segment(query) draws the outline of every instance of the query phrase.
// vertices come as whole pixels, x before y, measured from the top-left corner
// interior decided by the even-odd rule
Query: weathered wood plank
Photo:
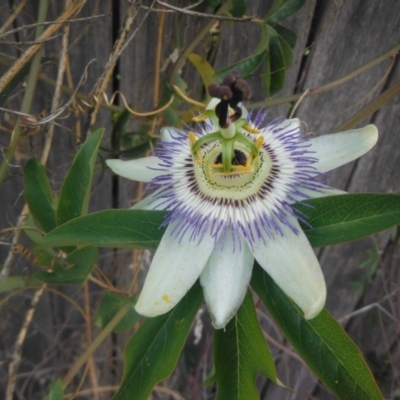
[[[303,89],[317,87],[343,77],[351,71],[378,56],[397,43],[399,30],[398,23],[399,3],[388,3],[348,1],[339,3],[331,2],[324,3],[318,23],[318,31],[308,64]],[[398,115],[392,111],[398,109],[398,101],[393,101],[378,112],[364,123],[375,122],[380,132],[380,138],[377,146],[360,160],[330,173],[329,182],[334,186],[354,192],[374,191],[379,192],[398,192],[399,172],[398,135],[394,134],[398,126]],[[385,75],[392,61],[388,60],[353,80],[329,92],[304,99],[296,115],[308,124],[310,131],[319,134],[330,132],[379,94],[384,89],[398,80],[399,66],[397,61],[389,80]],[[371,297],[363,299],[362,292],[355,291],[350,282],[362,280],[366,273],[359,265],[368,257],[366,251],[374,247],[373,238],[368,238],[361,241],[327,248],[319,252],[328,287],[327,309],[339,318],[372,302]],[[292,362],[288,356],[283,356],[280,371],[287,371],[290,379],[287,383],[296,392],[285,397],[292,399],[300,399],[306,393],[315,394],[317,398],[329,399],[334,397],[324,390],[307,370],[296,362]],[[358,323],[352,323],[349,327],[349,334],[355,338],[364,336]],[[376,353],[382,369],[388,351],[381,347]],[[382,300],[383,294],[379,290],[373,301]],[[367,361],[373,362],[366,352]]]

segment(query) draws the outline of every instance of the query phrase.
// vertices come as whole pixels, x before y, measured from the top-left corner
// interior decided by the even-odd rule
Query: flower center
[[[268,153],[263,149],[257,157],[253,157],[248,148],[241,143],[237,143],[234,152],[234,157],[232,160],[232,171],[228,173],[224,172],[221,162],[222,156],[222,142],[216,141],[207,145],[202,151],[203,155],[202,162],[194,161],[194,173],[200,189],[206,195],[215,198],[222,198],[236,200],[240,200],[256,194],[268,178],[271,173],[272,165],[272,160]]]

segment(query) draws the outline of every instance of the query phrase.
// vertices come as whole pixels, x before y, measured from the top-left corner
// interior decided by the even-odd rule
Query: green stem
[[[41,62],[42,51],[43,47],[35,54],[32,60],[27,82],[26,89],[22,102],[20,111],[27,114],[29,113],[35,91],[39,73]],[[18,118],[11,138],[11,142],[6,152],[5,157],[0,166],[0,186],[7,175],[8,167],[14,156],[21,134],[21,119]],[[44,26],[40,23],[45,22],[49,1],[50,0],[41,0],[39,6],[38,17],[37,21],[38,25],[36,28],[36,39],[40,36],[44,30]]]

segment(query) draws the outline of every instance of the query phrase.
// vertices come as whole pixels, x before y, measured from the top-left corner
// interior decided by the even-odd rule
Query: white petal
[[[216,106],[220,103],[221,99],[217,98],[211,98],[211,99],[207,105],[206,107],[206,111],[211,110],[215,110]]]
[[[138,159],[125,161],[117,159],[112,159],[106,160],[107,164],[113,172],[121,176],[132,180],[144,182],[149,182],[156,177],[161,175],[166,174],[166,172],[158,170],[161,161],[158,157],[150,156]]]
[[[182,134],[182,133],[186,136],[187,136],[187,132],[184,131],[173,127],[165,127],[161,129],[160,133],[160,137],[163,142],[172,142],[176,140],[176,139],[173,138],[177,136],[177,134]]]
[[[260,265],[271,277],[278,285],[302,310],[306,319],[311,319],[318,315],[324,306],[326,298],[326,287],[324,278],[318,261],[313,250],[295,218],[291,217],[289,222],[299,230],[299,234],[296,235],[291,229],[285,226],[282,229],[285,236],[276,235],[275,238],[269,240],[265,246],[262,242],[257,242],[253,248],[253,254]]]
[[[247,119],[248,115],[248,111],[241,102],[240,104],[239,102],[239,106],[241,109],[242,113],[241,118],[243,119]]]
[[[155,254],[145,281],[145,283],[135,308],[138,313],[145,316],[152,317],[166,313],[176,305],[193,285],[200,275],[214,247],[214,238],[208,235],[204,236],[200,244],[196,241],[190,241],[188,237],[183,237],[180,242],[171,234],[174,224],[170,224],[167,229]]]
[[[315,156],[319,161],[312,165],[320,172],[326,172],[345,164],[356,159],[367,152],[376,144],[378,137],[378,133],[377,128],[373,125],[369,125],[362,128],[322,136],[311,139],[311,145],[308,150],[315,152]]]
[[[278,125],[273,127],[274,130],[279,129],[285,129],[285,131],[295,130],[296,129],[300,129],[301,123],[299,119],[298,118],[295,118],[291,119],[285,120]]]
[[[200,282],[204,289],[204,297],[213,321],[213,326],[217,329],[224,328],[229,321],[236,313],[243,301],[251,276],[254,258],[245,240],[239,235],[235,238],[236,244],[233,240],[232,235],[229,231],[225,238],[221,237],[218,242],[216,248],[209,259],[203,272],[201,273]]]
[[[165,199],[161,197],[162,198],[156,196],[160,195],[158,194],[163,191],[163,188],[160,188],[143,199],[133,206],[132,205],[131,209],[146,210],[168,210],[168,209],[165,205]]]
[[[287,126],[285,125],[290,125],[290,129],[300,129],[301,125],[301,123],[299,119],[297,118],[292,118],[294,119],[289,119],[284,121],[282,124],[282,125]]]
[[[130,208],[132,209],[141,210],[154,210],[153,203],[155,201],[154,194],[152,194],[143,199]]]

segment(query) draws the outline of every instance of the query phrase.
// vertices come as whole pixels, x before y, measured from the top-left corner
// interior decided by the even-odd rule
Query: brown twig
[[[177,12],[175,10],[171,10],[159,9],[154,7],[153,10],[155,12],[159,12],[164,14],[169,13],[173,13]],[[200,5],[205,0],[199,0],[199,1],[186,7],[184,7],[185,10],[189,10],[194,8]],[[149,9],[149,7],[142,5],[141,9]]]
[[[395,97],[399,95],[400,91],[400,79],[388,89],[386,90],[346,121],[338,127],[335,131],[337,132],[352,129],[369,116],[378,110],[385,104],[390,101]]]
[[[21,0],[15,8],[9,17],[0,29],[0,39],[2,36],[4,35],[2,35],[5,31],[13,22],[26,4],[28,0]]]
[[[28,48],[16,61],[12,67],[0,78],[0,92],[2,92],[7,85],[16,75],[23,67],[43,45],[42,41],[41,43],[37,43]],[[56,31],[62,27],[66,20],[79,11],[86,1],[87,0],[75,0],[57,19],[55,23],[49,26],[36,40],[41,40],[46,39],[52,36]]]
[[[217,16],[214,14],[209,14],[192,11],[186,8],[182,8],[171,5],[160,0],[156,0],[157,4],[171,10],[188,15],[196,17],[199,17],[213,19],[229,21],[242,22],[247,22],[255,20],[257,18],[252,16],[240,18],[234,17],[221,16],[221,15]]]
[[[51,107],[51,114],[54,114],[58,108],[60,101],[64,76],[68,54],[69,30],[69,24],[64,25],[64,32],[63,32],[61,48],[59,65],[55,89]],[[55,124],[50,124],[47,129],[45,133],[45,142],[43,150],[41,157],[41,162],[44,166],[48,159],[53,137]],[[71,3],[71,0],[67,0],[65,6],[67,10]]]
[[[54,21],[49,21],[38,23],[31,24],[27,24],[17,28],[4,32],[4,25],[1,27],[0,32],[0,39],[3,39],[2,38],[21,31],[31,28],[35,28],[38,26],[47,26],[59,23],[56,21],[58,20]],[[110,16],[110,14],[100,14],[98,15],[79,18],[74,18],[67,19],[63,22],[65,23],[72,23],[85,21],[98,19],[104,17]],[[24,0],[25,2],[28,0]]]
[[[29,213],[29,209],[26,203],[18,219],[15,227],[10,250],[4,263],[0,273],[0,283],[6,280],[9,275],[11,268],[12,263],[15,255],[11,249],[18,244],[21,233],[21,229],[25,222]]]
[[[90,346],[92,342],[91,325],[90,301],[89,290],[89,285],[87,281],[83,285],[84,293],[84,306],[86,317],[86,334],[87,346]],[[90,355],[87,362],[90,381],[93,389],[93,400],[99,400],[98,391],[98,384],[97,380],[95,363],[92,355]]]
[[[398,43],[386,52],[374,59],[368,62],[360,67],[355,69],[346,75],[336,80],[324,85],[314,88],[309,89],[306,97],[322,93],[329,91],[346,83],[357,77],[359,75],[365,72],[389,58],[396,57],[398,52],[400,51],[400,43]],[[270,99],[262,101],[250,103],[248,106],[250,108],[254,108],[269,107],[289,103],[297,100],[303,96],[304,92],[291,95],[285,97],[281,97],[276,99]]]
[[[55,34],[55,35],[45,39],[36,39],[32,41],[2,41],[2,44],[7,45],[18,46],[27,45],[42,44],[42,43],[50,41],[59,37],[62,34]]]
[[[196,47],[206,35],[208,35],[215,22],[224,12],[228,11],[232,4],[232,0],[227,0],[219,9],[213,17],[203,28],[191,42],[180,54],[174,65],[170,78],[170,84],[175,84],[176,77],[179,75],[179,72],[188,58],[189,54],[193,52]]]
[[[68,372],[63,379],[63,387],[65,388],[71,381],[80,369],[86,362],[91,355],[110,334],[113,330],[133,306],[128,303],[123,305],[111,320],[106,326],[93,341],[90,346],[86,349],[76,361]]]
[[[16,383],[17,377],[17,372],[20,362],[21,362],[22,348],[24,342],[35,311],[38,303],[46,287],[46,284],[44,284],[36,291],[34,296],[31,302],[30,308],[27,313],[23,324],[17,338],[12,356],[12,360],[9,366],[8,372],[9,376],[6,391],[5,400],[13,400],[13,395]]]
[[[118,38],[115,43],[112,51],[110,55],[109,60],[105,66],[104,71],[94,86],[92,93],[92,97],[96,99],[102,98],[113,72],[117,62],[120,56],[128,44],[133,39],[151,11],[151,9],[154,4],[155,0],[153,1],[152,5],[143,18],[138,26],[132,34],[130,34],[134,22],[138,14],[140,8],[144,0],[141,0],[136,2],[132,2],[127,16],[124,22]],[[87,136],[89,134],[95,122],[99,108],[99,105],[95,102],[87,117],[87,120],[85,130]]]

